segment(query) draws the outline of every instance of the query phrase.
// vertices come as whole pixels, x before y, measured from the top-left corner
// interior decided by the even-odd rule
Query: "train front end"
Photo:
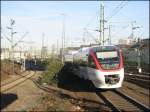
[[[90,50],[90,54],[89,58],[92,58],[88,60],[93,63],[95,69],[92,68],[94,73],[88,77],[92,81],[96,88],[108,89],[115,88],[120,88],[122,85],[124,77],[123,57],[121,50],[114,46],[100,46],[102,47],[98,47],[92,48]]]

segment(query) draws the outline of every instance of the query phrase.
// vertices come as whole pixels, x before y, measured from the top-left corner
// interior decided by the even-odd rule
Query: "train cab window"
[[[94,68],[96,68],[95,64],[91,56],[89,56],[88,61],[88,66]]]
[[[118,67],[120,62],[119,52],[117,51],[102,51],[100,52],[96,52],[96,56],[100,64],[103,69],[114,69]]]

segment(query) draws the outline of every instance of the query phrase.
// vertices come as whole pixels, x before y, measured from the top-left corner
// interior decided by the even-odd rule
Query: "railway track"
[[[142,80],[133,78],[126,78],[125,81],[130,82],[137,85],[146,89],[149,89],[150,87],[150,81],[146,80]]]
[[[130,82],[142,87],[148,89],[150,88],[150,76],[146,75],[139,75],[135,74],[129,75],[129,73],[126,73],[125,76],[125,80],[128,82]]]
[[[26,71],[22,72],[22,74],[17,76],[19,76],[19,77],[14,79],[10,79],[10,80],[6,82],[4,80],[4,84],[2,81],[1,86],[1,87],[9,84],[14,82],[14,81],[18,80],[23,77],[27,76],[27,75],[31,73],[29,72],[24,72]]]
[[[96,92],[97,95],[102,99],[103,99],[106,104],[110,107],[112,111],[119,111],[117,112],[124,111],[137,111],[135,112],[140,111],[148,112],[150,111],[149,107],[148,107],[145,105],[136,100],[129,96],[119,90],[111,90],[113,91],[98,92]]]
[[[24,75],[20,75],[21,77],[15,79],[6,83],[1,85],[1,92],[5,92],[14,87],[25,81],[30,78],[36,73],[34,72],[30,72]]]
[[[143,72],[141,73],[133,71],[128,70],[128,72],[126,69],[125,73],[128,74],[132,74],[137,75],[137,74],[141,76],[149,76],[150,74],[149,72]]]
[[[137,73],[135,74],[140,73],[138,71],[138,67],[136,66],[125,66],[125,70],[126,72]],[[142,67],[142,71],[141,75],[149,75],[150,74],[149,71],[149,66],[145,67]]]
[[[140,74],[135,74],[129,73],[125,73],[125,76],[136,77],[136,78],[145,79],[149,79],[150,77],[150,76],[145,74],[146,75]]]
[[[103,100],[107,107],[102,107],[102,110],[111,111],[119,112],[122,111],[126,111],[126,112],[130,111],[135,112],[133,111],[138,112],[142,112],[140,111],[148,112],[150,111],[149,107],[148,107],[140,102],[127,95],[121,91],[119,90],[108,90],[103,92],[98,90],[97,92],[96,90],[96,95],[101,99]],[[56,91],[63,92],[63,93],[68,95],[73,96],[69,91],[64,90],[62,91],[58,89],[58,91],[57,89],[45,87],[38,84],[36,84],[38,87],[47,92],[52,92],[52,90]]]

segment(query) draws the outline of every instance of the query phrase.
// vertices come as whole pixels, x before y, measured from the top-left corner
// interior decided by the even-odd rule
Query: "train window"
[[[108,52],[104,51],[106,52],[96,52],[96,56],[98,60],[101,65],[102,68],[105,69],[113,69],[117,67],[118,67],[118,66],[120,62],[118,61],[120,61],[119,54],[117,51],[106,51]]]

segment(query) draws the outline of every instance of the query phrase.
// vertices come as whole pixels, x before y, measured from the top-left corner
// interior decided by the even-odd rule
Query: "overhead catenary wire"
[[[3,34],[3,39],[5,37],[9,42],[13,42],[12,41],[6,34]]]
[[[114,21],[110,22],[107,23],[111,24],[113,23],[117,24],[118,22],[118,24],[121,23],[131,23],[131,21]]]
[[[111,19],[111,18],[117,10],[118,8],[119,10],[119,8],[123,3],[124,2],[123,0],[120,4],[119,3],[115,9],[113,9],[113,11],[111,13],[111,15],[105,19]]]
[[[94,37],[86,28],[85,30],[86,32],[85,33],[89,35],[96,43],[100,43],[99,42],[96,38],[97,37]],[[94,31],[93,29],[92,31]]]
[[[117,6],[114,10],[113,8],[112,15],[119,7],[120,6],[125,2],[123,1],[121,1],[121,3],[117,5]]]
[[[108,17],[105,19],[108,21],[114,16],[126,5],[128,5],[126,4],[130,1],[125,1],[127,2],[123,1],[112,11],[112,14]]]
[[[93,22],[95,18],[95,17],[95,15],[96,17],[99,12],[99,10],[95,12],[97,13],[94,14],[94,16],[92,16],[90,20],[86,25],[84,28],[88,28],[92,21]]]
[[[123,30],[129,27],[130,25],[129,23],[129,25],[122,27],[121,30],[120,30],[116,32],[111,36],[112,38],[117,34],[118,34]]]
[[[14,45],[13,47],[17,46],[18,44],[19,43],[20,43],[29,32],[26,32]]]

